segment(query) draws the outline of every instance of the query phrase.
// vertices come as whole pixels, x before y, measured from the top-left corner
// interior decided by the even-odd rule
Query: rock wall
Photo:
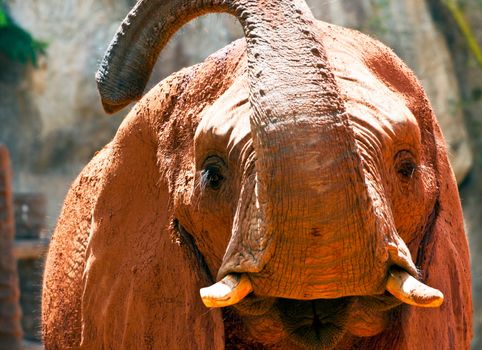
[[[38,135],[38,131],[41,127],[41,123],[39,113],[32,102],[33,97],[30,88],[30,78],[32,69],[17,63],[12,62],[5,57],[0,55],[0,126],[0,142],[8,145],[12,160],[12,166],[16,169],[24,169],[28,168],[27,164],[33,163],[32,153],[38,146],[40,139]]]

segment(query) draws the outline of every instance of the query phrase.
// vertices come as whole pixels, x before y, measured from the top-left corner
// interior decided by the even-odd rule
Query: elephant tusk
[[[386,285],[386,290],[399,300],[407,304],[422,307],[438,307],[443,303],[444,297],[441,291],[428,286],[417,280],[407,272],[402,270],[392,268],[389,271],[389,276]]]
[[[220,281],[208,287],[200,289],[200,293],[203,303],[208,307],[222,307],[234,305],[240,301],[253,291],[252,285],[246,274],[228,274]]]

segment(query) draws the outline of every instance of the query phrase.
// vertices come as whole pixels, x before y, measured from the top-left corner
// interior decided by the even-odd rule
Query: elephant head
[[[458,346],[466,346],[470,338],[470,282],[467,247],[455,182],[447,160],[443,139],[424,92],[414,76],[389,49],[362,34],[316,21],[303,1],[222,0],[186,1],[140,1],[136,4],[113,39],[96,76],[104,108],[111,113],[140,98],[157,57],[173,33],[188,20],[210,12],[227,12],[238,18],[245,32],[245,41],[239,41],[207,59],[205,63],[182,71],[165,80],[136,105],[112,142],[94,160],[75,185],[75,194],[90,191],[83,205],[90,210],[88,230],[84,235],[85,262],[82,268],[79,327],[82,345],[93,347],[122,339],[123,344],[157,344],[207,348],[222,347],[222,332],[230,339],[230,321],[239,320],[253,342],[290,348],[388,347],[398,342],[413,345],[423,337],[442,343],[452,337]],[[440,336],[443,328],[456,322],[466,324],[455,334]],[[205,305],[212,307],[231,306],[229,311],[203,309],[199,288]],[[442,307],[427,311],[416,306],[440,307],[443,295],[447,298]],[[62,243],[49,254],[58,258]],[[47,268],[54,265],[54,257],[49,257]]]

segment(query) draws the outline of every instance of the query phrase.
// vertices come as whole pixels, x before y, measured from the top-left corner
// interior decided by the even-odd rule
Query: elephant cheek
[[[348,318],[347,331],[355,336],[363,337],[367,337],[374,336],[380,333],[385,330],[388,325],[389,321],[389,312],[383,312],[370,310],[366,308],[356,308],[358,309],[352,310]]]
[[[273,344],[278,343],[280,339],[284,339],[288,336],[285,331],[281,320],[277,314],[274,313],[267,317],[264,315],[260,316],[248,317],[243,317],[243,321],[248,331],[256,340],[261,342],[264,344]]]

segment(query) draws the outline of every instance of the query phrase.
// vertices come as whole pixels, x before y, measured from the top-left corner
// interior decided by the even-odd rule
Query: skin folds
[[[154,88],[133,108],[113,139],[83,170],[69,192],[50,247],[45,273],[43,301],[43,331],[47,348],[229,348],[233,339],[242,348],[265,349],[413,349],[422,344],[436,349],[468,348],[471,336],[471,300],[468,252],[455,180],[447,160],[445,143],[424,91],[411,71],[388,48],[362,34],[315,20],[303,2],[289,1],[177,2],[139,1],[108,50],[97,77],[105,110],[115,110],[141,96],[153,62],[172,33],[185,22],[208,11],[226,11],[236,16],[245,28],[246,40],[239,40],[209,57],[204,63],[177,72]],[[441,290],[446,300],[439,308],[427,309],[400,303],[424,304],[420,293],[437,294],[422,284]],[[412,288],[390,284],[390,272],[396,270],[421,283]],[[198,290],[208,287],[209,306],[222,306],[216,300],[233,298],[228,309],[205,309]],[[224,278],[229,289],[212,285]],[[237,285],[247,288],[237,295]]]

